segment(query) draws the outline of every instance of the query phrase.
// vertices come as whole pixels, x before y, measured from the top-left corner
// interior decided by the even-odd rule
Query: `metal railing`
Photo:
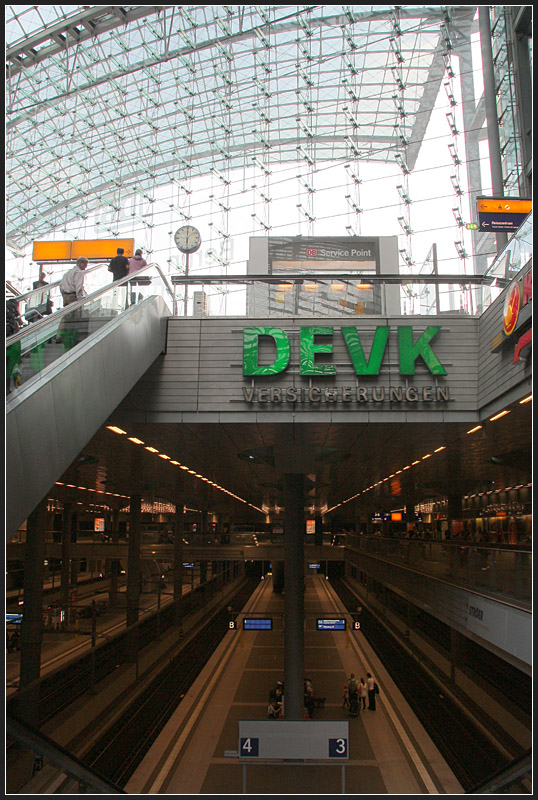
[[[156,295],[162,297],[169,308],[173,308],[174,299],[172,286],[157,264],[150,264],[143,270],[143,274],[134,273],[95,290],[79,300],[23,327],[13,335],[6,339],[6,393],[11,393],[105,324],[143,300]],[[47,287],[40,288],[17,298],[17,303],[38,292],[49,291]],[[53,291],[59,286],[59,282],[53,285]]]

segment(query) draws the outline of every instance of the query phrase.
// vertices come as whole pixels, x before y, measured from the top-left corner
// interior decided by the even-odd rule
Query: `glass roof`
[[[216,187],[212,200],[223,221],[213,221],[223,238],[227,237],[236,173],[257,175],[258,206],[253,214],[260,236],[269,230],[267,210],[282,165],[298,164],[292,175],[302,183],[303,202],[295,204],[307,222],[314,222],[314,173],[328,162],[346,163],[352,191],[346,199],[357,215],[358,166],[367,162],[390,165],[399,189],[406,236],[407,178],[415,166],[432,111],[443,85],[450,87],[450,53],[459,36],[469,36],[476,8],[472,6],[148,6],[6,6],[7,111],[6,134],[7,240],[19,248],[104,208],[119,220],[130,198],[154,204],[159,186],[173,187],[167,196],[179,222],[192,219],[188,211],[198,176],[209,175]],[[142,222],[144,215],[135,203],[131,216]],[[444,94],[444,114],[452,108]]]

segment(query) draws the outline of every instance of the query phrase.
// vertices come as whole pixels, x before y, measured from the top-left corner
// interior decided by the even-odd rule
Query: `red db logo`
[[[306,256],[317,256],[318,254],[318,249],[316,248],[306,248]]]
[[[512,286],[507,295],[505,302],[503,311],[504,317],[504,330],[506,335],[510,335],[514,330],[518,319],[520,300],[520,291],[519,286],[517,283]]]

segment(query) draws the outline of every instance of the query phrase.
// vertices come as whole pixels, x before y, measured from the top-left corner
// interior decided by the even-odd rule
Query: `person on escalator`
[[[60,282],[60,290],[62,295],[64,307],[80,299],[86,295],[84,288],[84,271],[88,264],[88,260],[84,257],[79,257],[75,266],[65,273]]]
[[[142,255],[142,249],[137,249],[134,256],[130,259],[128,268],[130,276],[133,273],[138,272],[147,266],[147,262]],[[130,302],[132,306],[142,297],[140,293],[138,293],[138,298],[133,287],[137,286],[137,280],[129,281],[130,291]]]
[[[128,269],[129,274],[137,271],[147,266],[147,261],[143,258],[141,249],[137,249],[134,256],[129,260]]]
[[[129,259],[124,254],[124,248],[117,248],[117,255],[111,259],[107,270],[112,273],[114,282],[115,281],[119,280],[127,275],[129,271]]]

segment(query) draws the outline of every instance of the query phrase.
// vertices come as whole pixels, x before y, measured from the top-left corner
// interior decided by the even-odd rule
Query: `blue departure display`
[[[272,630],[272,618],[243,618],[243,626],[244,630]]]
[[[325,619],[317,618],[317,630],[346,630],[346,620],[343,618],[329,619]]]

